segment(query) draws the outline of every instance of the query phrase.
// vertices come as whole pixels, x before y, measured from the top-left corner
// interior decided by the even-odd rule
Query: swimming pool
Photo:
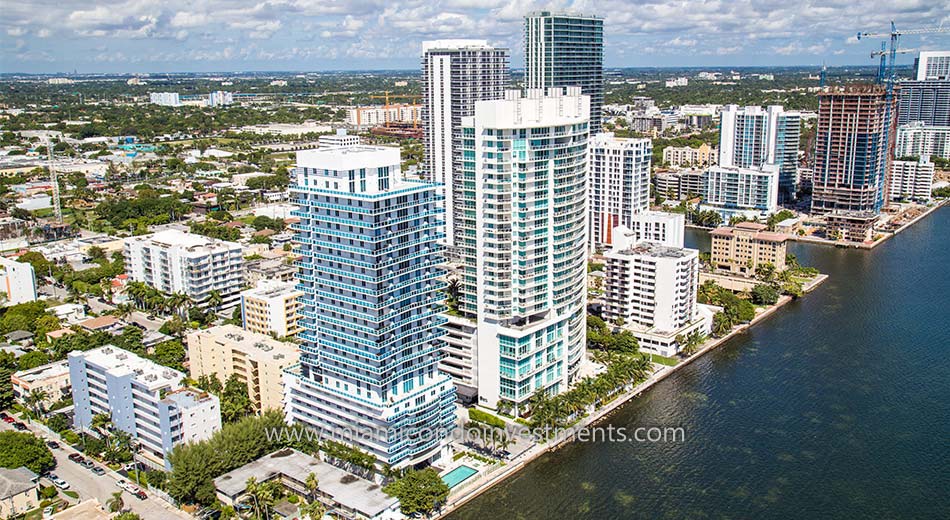
[[[450,489],[453,488],[477,473],[477,470],[467,466],[463,465],[452,470],[448,473],[440,477],[447,484]]]

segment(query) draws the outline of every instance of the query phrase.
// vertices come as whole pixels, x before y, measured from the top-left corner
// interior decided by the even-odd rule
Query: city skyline
[[[41,0],[8,5],[0,25],[0,68],[5,72],[50,73],[76,70],[82,72],[153,72],[357,70],[412,69],[418,67],[418,50],[423,40],[464,37],[487,39],[490,45],[511,48],[512,66],[519,69],[524,63],[522,27],[525,14],[542,9],[600,15],[605,21],[605,64],[606,68],[666,66],[716,66],[873,65],[868,53],[876,47],[876,40],[858,42],[854,35],[859,31],[884,31],[893,19],[901,29],[950,23],[937,0],[898,3],[882,7],[869,2],[817,2],[807,10],[770,0],[753,0],[729,4],[715,2],[651,0],[633,5],[622,1],[591,2],[584,0],[547,2],[447,0],[434,2],[361,0],[346,2],[320,2],[309,0],[267,0],[260,2],[231,2],[207,0],[197,2],[140,0],[105,6],[77,7]],[[939,49],[947,37],[934,35],[919,40],[921,50]],[[904,55],[898,62],[910,63],[912,58]]]

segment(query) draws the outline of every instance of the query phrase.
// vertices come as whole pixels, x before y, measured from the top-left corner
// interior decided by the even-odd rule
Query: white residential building
[[[345,122],[351,127],[358,129],[363,129],[388,123],[418,123],[421,119],[421,105],[413,104],[395,104],[388,106],[364,106],[347,108]]]
[[[684,87],[688,86],[688,78],[684,77],[678,77],[680,78],[667,79],[665,82],[665,87],[667,88]]]
[[[950,51],[922,51],[915,60],[916,80],[920,81],[927,80],[950,80]]]
[[[889,200],[900,201],[907,199],[926,202],[931,200],[935,169],[933,164],[928,157],[922,156],[918,161],[892,160],[888,186]]]
[[[461,119],[473,115],[476,101],[500,99],[509,82],[509,49],[491,47],[485,40],[437,40],[422,42],[423,95],[422,116],[428,180],[443,185],[442,192],[445,198],[446,244],[452,247],[455,242],[455,200],[458,189],[455,174],[461,160]]]
[[[768,165],[777,165],[779,173],[776,186],[780,202],[792,201],[795,197],[797,186],[797,171],[801,118],[801,114],[797,112],[787,112],[780,106],[769,106],[764,109],[758,106],[740,107],[736,105],[727,105],[721,110],[719,155],[718,166],[755,169]]]
[[[604,319],[611,322],[623,321],[623,327],[631,331],[637,337],[642,350],[666,356],[673,356],[682,348],[676,337],[684,337],[694,331],[704,334],[708,334],[712,316],[701,312],[696,302],[699,274],[698,250],[667,246],[647,241],[635,242],[631,240],[618,243],[615,248],[605,254],[607,259]]]
[[[928,126],[921,122],[915,122],[898,127],[895,154],[897,158],[912,156],[929,158],[935,156],[950,160],[950,126]]]
[[[3,257],[0,257],[0,293],[5,299],[4,305],[14,305],[27,302],[35,301],[37,297],[35,272],[31,264]]]
[[[225,106],[233,104],[233,95],[231,92],[221,91],[214,91],[209,94],[208,103],[207,103],[209,107],[214,107]]]
[[[355,146],[360,144],[360,137],[357,135],[352,135],[348,134],[347,130],[342,128],[337,130],[334,134],[318,136],[318,141],[321,147]]]
[[[93,416],[103,413],[110,415],[112,426],[128,433],[139,443],[140,453],[147,461],[171,469],[167,457],[175,445],[206,440],[221,427],[219,399],[215,396],[185,387],[181,382],[186,375],[110,345],[86,351],[74,351],[68,354],[70,380],[74,405],[74,425],[77,430],[90,430]]]
[[[705,172],[703,181],[705,188],[701,209],[717,211],[726,221],[735,215],[754,219],[774,213],[778,210],[778,199],[779,167],[773,163],[756,168],[747,168],[716,166],[711,167]]]
[[[241,306],[243,329],[262,334],[274,334],[279,338],[294,336],[301,330],[298,323],[300,316],[300,305],[297,298],[303,296],[303,292],[296,288],[296,282],[284,282],[273,280],[260,280],[255,288],[241,292]]]
[[[179,94],[174,92],[155,92],[150,94],[150,103],[162,106],[170,106],[174,107],[181,106],[181,103]]]
[[[210,296],[212,291],[217,291],[223,301],[222,307],[230,307],[238,304],[240,291],[243,287],[243,247],[239,244],[210,238],[174,229],[170,229],[147,235],[125,238],[124,253],[127,273],[133,281],[142,282],[164,293],[183,293],[196,302],[202,302]]]
[[[633,216],[650,208],[650,175],[653,151],[651,139],[616,138],[613,133],[601,133],[593,137],[590,142],[588,201],[590,211],[589,234],[591,252],[611,244],[611,231],[618,225],[631,226]]]
[[[684,243],[685,215],[681,214],[656,211],[647,211],[634,216],[630,226],[621,228],[621,232],[625,235],[624,241],[634,243],[645,240],[672,247],[683,247]]]
[[[522,410],[530,397],[539,391],[554,394],[565,391],[578,374],[586,346],[586,292],[588,121],[591,100],[576,87],[541,89],[507,92],[503,100],[477,102],[474,117],[463,118],[463,182],[460,218],[456,223],[466,241],[458,243],[463,265],[459,308],[462,313],[477,320],[477,358],[478,404],[489,408],[508,407]]]

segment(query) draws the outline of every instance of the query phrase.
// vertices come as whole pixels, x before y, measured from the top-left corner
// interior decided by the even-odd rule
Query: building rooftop
[[[100,330],[109,328],[117,325],[120,321],[117,317],[110,315],[104,315],[79,322],[80,326],[89,330]]]
[[[24,382],[31,382],[59,376],[69,373],[68,360],[63,360],[39,366],[31,369],[14,372],[13,377]]]
[[[304,294],[296,286],[295,282],[282,282],[270,280],[261,280],[256,287],[242,292],[242,296],[245,297],[264,299],[274,298],[296,294]]]
[[[52,515],[50,519],[77,520],[108,520],[111,515],[101,508],[97,499],[93,498],[83,501],[67,509]]]
[[[359,478],[343,470],[294,449],[284,449],[265,456],[257,460],[214,479],[215,488],[221,493],[230,497],[235,497],[244,492],[247,480],[252,476],[259,482],[264,482],[281,474],[303,484],[311,472],[318,478],[320,490],[331,496],[333,500],[370,518],[375,517],[396,504],[399,500],[384,493],[379,485],[373,482]]]
[[[224,246],[239,248],[238,244],[231,242],[209,238],[202,235],[190,233],[177,229],[168,229],[151,234],[139,237],[133,237],[127,240],[133,241],[148,242],[159,246],[168,247],[173,247],[196,248],[201,247],[214,248]]]
[[[633,255],[646,256],[660,258],[684,258],[698,253],[698,251],[693,249],[673,247],[664,245],[657,242],[641,241],[630,247],[616,252],[611,251],[611,253],[618,253],[624,255]]]
[[[27,491],[35,487],[38,476],[33,472],[25,467],[20,467],[15,469],[0,468],[0,500],[7,499]]]
[[[116,376],[130,375],[142,385],[152,390],[169,385],[178,386],[181,380],[185,377],[184,373],[163,366],[111,345],[108,345],[84,352],[76,351],[69,353],[70,360],[74,357],[84,358],[87,363],[100,367]]]
[[[738,230],[755,233],[754,238],[757,240],[777,242],[784,242],[788,240],[788,235],[781,233],[765,231],[769,228],[766,225],[753,222],[741,222],[732,227],[722,226],[710,231],[710,235],[715,236],[728,237],[733,236],[735,230]]]
[[[337,171],[347,171],[362,168],[378,168],[396,165],[397,169],[400,164],[400,148],[392,147],[361,145],[353,146],[302,150],[297,152],[297,166],[302,167],[322,169]]]
[[[218,399],[212,395],[203,391],[191,388],[183,388],[181,389],[167,393],[162,400],[162,402],[175,404],[177,408],[184,410]]]
[[[267,335],[244,330],[236,325],[226,324],[195,332],[188,336],[200,335],[214,340],[217,344],[239,350],[252,359],[261,361],[278,360],[287,358],[298,353],[300,349],[296,344],[278,341]]]

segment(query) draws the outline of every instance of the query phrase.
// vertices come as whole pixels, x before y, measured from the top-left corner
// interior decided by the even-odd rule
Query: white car
[[[138,487],[131,483],[124,480],[117,481],[117,486],[128,492],[133,494],[138,491]]]
[[[43,518],[47,518],[51,517],[54,511],[54,506],[50,505],[50,506],[45,507],[43,511]]]
[[[48,478],[55,486],[59,488],[65,490],[70,488],[69,484],[64,480],[60,478],[53,474],[50,474]]]

